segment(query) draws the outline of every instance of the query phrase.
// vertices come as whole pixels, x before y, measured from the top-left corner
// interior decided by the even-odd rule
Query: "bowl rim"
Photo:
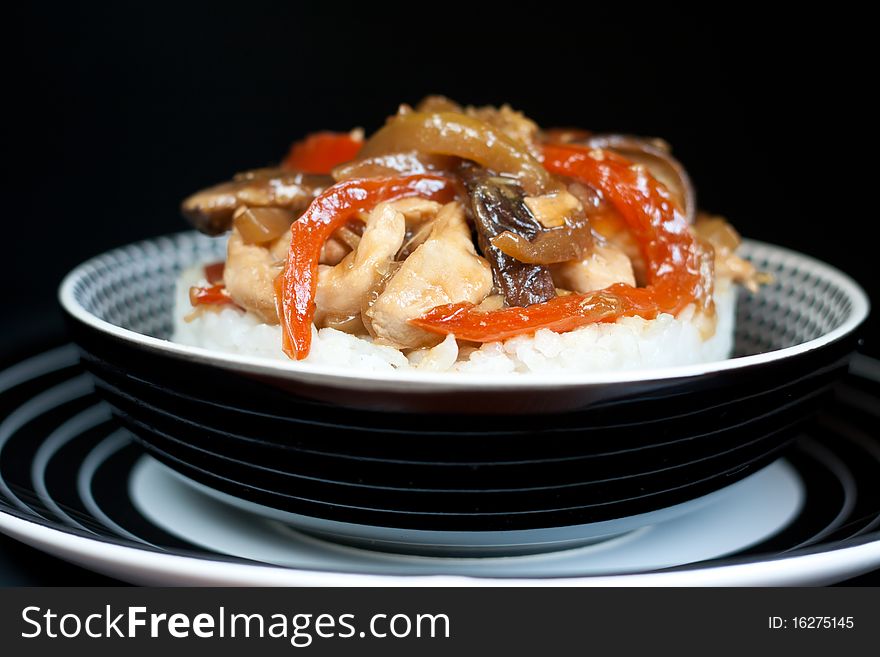
[[[842,325],[817,338],[792,346],[751,355],[704,363],[629,370],[575,373],[563,372],[499,374],[424,372],[416,370],[397,370],[389,372],[361,371],[338,366],[317,365],[230,353],[175,343],[114,325],[85,309],[74,296],[74,289],[79,280],[95,266],[98,260],[122,249],[195,233],[186,231],[132,243],[94,256],[74,268],[64,277],[58,291],[58,298],[63,309],[77,321],[111,338],[160,354],[221,369],[337,387],[373,387],[377,384],[385,384],[402,392],[534,389],[561,389],[689,378],[775,363],[825,347],[853,333],[866,319],[870,310],[869,296],[855,280],[838,269],[814,257],[772,244],[750,239],[742,240],[750,249],[771,251],[790,261],[796,261],[800,267],[818,271],[847,294],[852,304],[851,314]]]

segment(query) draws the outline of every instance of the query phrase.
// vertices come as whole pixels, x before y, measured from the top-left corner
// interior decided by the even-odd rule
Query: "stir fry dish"
[[[511,107],[463,107],[443,97],[429,97],[413,107],[404,105],[367,139],[359,128],[346,133],[317,132],[294,144],[279,166],[240,173],[230,181],[198,192],[182,202],[182,213],[197,229],[209,235],[228,234],[226,262],[206,265],[202,284],[189,289],[194,314],[233,309],[280,328],[280,348],[291,360],[308,358],[317,329],[331,328],[406,353],[454,340],[458,348],[504,341],[546,330],[561,334],[631,316],[650,321],[662,314],[680,317],[685,310],[705,341],[716,332],[715,288],[721,278],[755,290],[762,276],[735,253],[741,238],[725,220],[700,213],[689,175],[663,140],[558,128],[544,129]]]

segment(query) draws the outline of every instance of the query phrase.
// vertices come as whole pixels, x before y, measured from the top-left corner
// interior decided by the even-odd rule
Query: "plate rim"
[[[109,538],[93,538],[67,528],[53,528],[2,510],[0,514],[0,530],[14,538],[59,557],[121,579],[133,575],[128,581],[146,585],[265,586],[396,586],[472,587],[479,586],[752,586],[815,585],[834,582],[872,570],[880,564],[880,531],[849,540],[856,544],[840,546],[834,542],[829,549],[807,548],[797,554],[778,557],[702,567],[684,566],[646,573],[573,577],[484,577],[469,575],[378,575],[302,569],[248,563],[237,559],[179,554],[127,545]],[[217,575],[218,568],[225,572],[221,577]]]
[[[128,244],[106,252],[81,263],[65,276],[58,290],[58,298],[63,309],[77,321],[101,334],[131,346],[178,359],[222,369],[338,388],[376,389],[377,384],[386,390],[409,394],[447,392],[534,390],[547,389],[566,390],[613,384],[630,384],[681,379],[762,366],[806,354],[840,341],[856,331],[870,313],[869,296],[856,281],[840,270],[811,256],[769,243],[747,239],[742,242],[750,249],[772,251],[788,261],[797,261],[801,267],[819,271],[846,292],[853,305],[850,315],[842,325],[819,337],[796,345],[752,355],[698,364],[619,371],[575,373],[528,373],[511,376],[471,373],[460,376],[443,373],[396,370],[392,372],[359,371],[336,366],[310,364],[235,354],[175,343],[120,327],[98,317],[85,309],[75,298],[74,289],[81,278],[96,267],[99,260],[122,250],[197,236],[196,231],[184,231]]]

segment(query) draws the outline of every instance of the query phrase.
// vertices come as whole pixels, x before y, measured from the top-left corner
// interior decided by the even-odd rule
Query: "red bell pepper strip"
[[[651,320],[660,312],[676,314],[695,300],[704,310],[712,312],[712,265],[690,232],[688,223],[665,188],[642,167],[635,167],[626,159],[610,152],[591,150],[579,145],[544,145],[544,167],[552,173],[568,176],[598,189],[619,213],[639,243],[647,268],[647,287],[639,288],[619,283],[600,291],[559,297],[526,307],[511,307],[489,312],[479,312],[473,304],[451,304],[435,308],[410,323],[441,335],[452,333],[459,339],[476,342],[488,342],[505,339],[545,328],[556,331],[569,331],[584,325],[601,321],[613,321],[619,317],[637,315]]]
[[[337,165],[353,160],[357,155],[363,145],[363,141],[355,138],[349,133],[343,133],[326,131],[310,134],[304,139],[294,143],[282,164],[282,168],[313,174],[329,174]]]
[[[225,268],[225,262],[221,261],[203,266],[205,277],[210,284],[214,285],[222,282]]]
[[[304,359],[310,351],[312,324],[314,314],[319,260],[322,247],[334,232],[359,212],[369,210],[381,202],[416,196],[443,202],[451,200],[455,193],[454,181],[437,175],[422,174],[409,176],[367,179],[354,179],[337,183],[317,197],[306,211],[291,227],[291,244],[285,269],[275,282],[277,310],[282,329],[282,348],[290,358]]]
[[[205,278],[209,284],[203,287],[194,286],[190,288],[189,295],[191,306],[208,305],[219,305],[234,304],[234,302],[228,294],[222,281],[225,263],[221,261],[203,266]]]
[[[224,285],[220,284],[215,284],[204,287],[191,287],[189,293],[190,302],[192,306],[207,305],[217,305],[234,304],[234,302],[227,292]]]

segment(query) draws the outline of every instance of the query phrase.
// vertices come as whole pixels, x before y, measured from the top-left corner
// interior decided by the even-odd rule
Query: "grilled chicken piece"
[[[268,324],[278,324],[278,319],[275,303],[274,280],[282,270],[289,248],[290,236],[286,233],[265,246],[245,243],[239,231],[234,228],[227,242],[227,257],[223,277],[227,292],[238,305],[254,313]]]
[[[370,213],[357,249],[353,251],[334,237],[325,248],[321,259],[322,263],[339,263],[334,266],[321,266],[317,299],[318,317],[337,325],[341,319],[354,319],[360,312],[362,299],[385,277],[408,232],[429,221],[437,214],[441,206],[437,202],[413,198],[380,205]],[[265,245],[247,244],[237,228],[233,228],[227,244],[227,258],[224,274],[224,283],[229,294],[238,305],[254,313],[267,323],[278,324],[275,301],[274,280],[281,273],[289,251],[290,237],[288,233]]]
[[[557,287],[582,293],[603,289],[615,283],[623,283],[634,286],[636,282],[631,261],[627,255],[622,251],[609,244],[596,241],[590,255],[585,259],[578,261],[573,261],[552,265],[551,270],[554,282]]]
[[[423,199],[405,199],[398,201],[379,204],[368,215],[364,232],[356,249],[348,254],[335,267],[320,267],[316,303],[316,322],[319,326],[330,322],[335,324],[341,320],[352,319],[361,313],[363,299],[368,296],[391,271],[396,256],[404,242],[408,223],[418,224],[436,215],[441,206],[435,202]]]
[[[234,211],[241,206],[256,207],[274,207],[286,209],[298,214],[304,211],[315,197],[335,182],[328,176],[307,174],[276,168],[265,168],[237,174],[232,180],[200,191],[185,199],[181,206],[181,212],[198,230],[209,235],[220,235],[231,228]]]
[[[401,349],[429,346],[437,344],[441,337],[410,325],[409,321],[440,305],[463,302],[480,303],[492,290],[492,273],[488,262],[476,254],[463,208],[458,202],[445,205],[438,215],[429,237],[401,264],[399,269],[387,282],[383,290],[376,300],[365,312],[367,324],[378,343],[394,346]]]

